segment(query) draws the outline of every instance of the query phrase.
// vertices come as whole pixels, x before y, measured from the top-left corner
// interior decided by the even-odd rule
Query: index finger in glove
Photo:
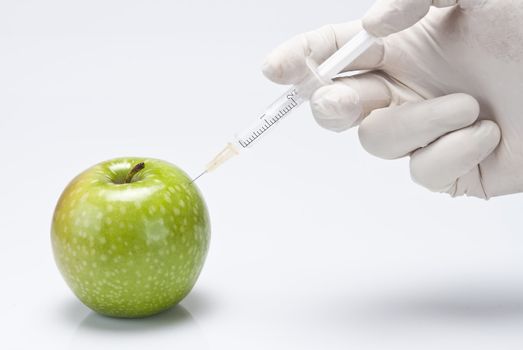
[[[309,74],[309,68],[306,61],[309,58],[319,65],[362,30],[361,23],[357,21],[342,24],[330,25],[325,26],[319,29],[298,35],[279,46],[267,56],[263,65],[262,70],[265,76],[274,82],[282,84],[293,84],[298,83]],[[381,43],[377,43],[358,58],[353,63],[347,70],[358,70],[377,69],[382,61],[383,55],[383,47]]]

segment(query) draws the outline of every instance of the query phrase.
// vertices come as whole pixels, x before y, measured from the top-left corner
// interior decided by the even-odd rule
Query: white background
[[[203,272],[193,292],[177,308],[151,319],[128,321],[105,318],[92,313],[71,294],[54,265],[49,239],[50,221],[56,200],[69,180],[84,169],[100,161],[119,156],[136,155],[167,159],[194,175],[237,129],[246,126],[283,88],[266,81],[258,70],[264,56],[277,44],[295,34],[331,22],[340,22],[361,17],[372,1],[233,0],[121,1],[0,1],[0,301],[0,348],[5,349],[378,349],[523,349],[523,238],[521,234],[521,195],[489,200],[455,199],[427,192],[411,183],[406,160],[385,162],[364,154],[353,131],[336,136],[316,126],[306,106],[296,113],[257,148],[198,182],[210,209],[213,227],[211,249]]]

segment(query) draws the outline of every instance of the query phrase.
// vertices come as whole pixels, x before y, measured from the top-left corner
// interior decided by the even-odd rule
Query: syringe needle
[[[209,171],[205,170],[202,173],[192,180],[189,184],[192,184],[200,178]]]

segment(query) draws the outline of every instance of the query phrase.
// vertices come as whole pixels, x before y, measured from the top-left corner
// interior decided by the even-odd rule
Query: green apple
[[[206,205],[199,191],[186,174],[178,168],[164,161],[138,158],[122,158],[101,163],[87,170],[78,176],[67,186],[57,204],[52,221],[51,237],[54,254],[58,267],[70,288],[83,303],[99,313],[111,316],[128,318],[149,316],[167,309],[178,303],[190,292],[200,273],[207,253],[210,236],[210,224]]]

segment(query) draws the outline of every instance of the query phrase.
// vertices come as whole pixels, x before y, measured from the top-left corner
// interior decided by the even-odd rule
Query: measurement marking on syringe
[[[270,128],[287,115],[295,108],[299,105],[294,98],[298,94],[294,90],[292,94],[287,95],[287,98],[290,103],[286,106],[280,109],[276,115],[269,119],[265,119],[263,125],[257,129],[251,132],[252,133],[245,138],[238,141],[242,147],[246,148],[258,138],[270,129]],[[266,115],[265,114],[260,117],[260,119],[264,119]]]

